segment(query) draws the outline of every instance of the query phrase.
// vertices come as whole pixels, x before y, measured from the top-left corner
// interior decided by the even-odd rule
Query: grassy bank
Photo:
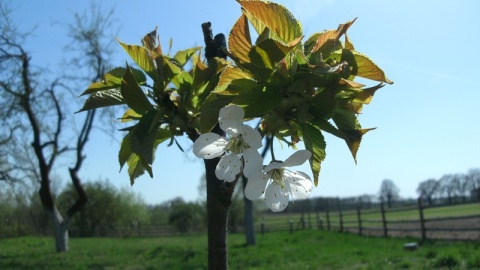
[[[289,234],[288,232],[272,233],[257,236],[258,245],[251,247],[244,246],[244,235],[231,235],[229,239],[229,257],[231,269],[480,269],[480,243],[466,243],[428,242],[415,251],[403,250],[403,244],[412,240],[403,239],[368,238],[355,235],[313,230],[306,230]],[[35,238],[31,237],[0,240],[0,269],[206,269],[206,236],[183,236],[178,237],[114,239],[100,238],[71,239],[71,252],[60,254],[55,253],[53,240],[49,238]]]

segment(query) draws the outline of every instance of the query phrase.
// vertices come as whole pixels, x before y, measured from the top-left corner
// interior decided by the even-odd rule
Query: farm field
[[[262,236],[257,234],[257,246],[245,246],[244,235],[234,234],[229,236],[229,259],[230,269],[480,269],[480,242],[453,242],[427,241],[419,249],[412,251],[404,250],[402,245],[415,240],[404,238],[386,238],[366,237],[350,234],[313,230],[303,230],[292,233],[286,232],[267,233]],[[53,239],[49,238],[28,237],[0,240],[0,269],[150,269],[206,269],[206,236],[201,235],[149,238],[71,238],[70,253],[55,254]]]
[[[480,215],[480,203],[470,203],[468,204],[461,204],[449,206],[426,208],[424,210],[424,218],[429,219],[447,217],[457,217],[471,215]],[[403,211],[398,211],[393,207],[393,211],[386,208],[386,219],[390,221],[403,220],[419,220],[419,213],[418,209],[407,209]],[[288,223],[291,219],[295,225],[301,218],[301,214],[268,214],[264,216],[264,221],[266,224],[271,223]],[[381,216],[380,209],[374,212],[371,210],[362,210],[362,220],[371,221],[381,221]],[[343,222],[357,221],[357,216],[356,211],[343,211]],[[339,211],[330,211],[330,222],[336,226],[339,224]],[[316,213],[311,213],[310,215],[312,226],[316,226]],[[320,217],[325,221],[326,219],[326,212],[319,212]],[[375,226],[382,226],[378,222]],[[307,214],[303,217],[307,220]]]

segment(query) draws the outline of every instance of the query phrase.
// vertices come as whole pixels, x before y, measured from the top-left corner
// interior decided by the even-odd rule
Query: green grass
[[[442,242],[427,242],[417,251],[405,251],[402,244],[413,240],[393,238],[372,238],[326,231],[304,230],[291,234],[287,232],[269,233],[257,236],[257,246],[244,246],[244,236],[240,234],[229,235],[229,269],[384,269],[480,269],[480,243]],[[115,239],[109,238],[95,238],[71,239],[69,252],[59,254],[55,253],[53,239],[31,237],[0,240],[0,269],[152,269],[207,269],[206,236],[181,236],[176,237]]]

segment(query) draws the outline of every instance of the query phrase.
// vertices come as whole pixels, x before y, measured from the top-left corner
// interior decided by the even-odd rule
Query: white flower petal
[[[284,163],[282,162],[274,161],[272,162],[265,167],[264,170],[265,172],[269,172],[274,169],[279,169],[283,167],[284,167]]]
[[[289,195],[277,184],[273,183],[267,186],[265,193],[265,198],[267,207],[269,208],[274,212],[278,212],[282,211],[287,207],[289,199]]]
[[[220,160],[216,168],[215,173],[218,179],[225,180],[229,182],[231,182],[235,180],[237,175],[241,172],[242,166],[242,160],[235,154],[228,154],[230,155],[223,156]]]
[[[294,153],[288,158],[284,161],[283,166],[284,167],[290,167],[297,166],[301,165],[311,157],[311,152],[307,150],[299,150]]]
[[[294,172],[284,170],[285,180],[285,185],[289,187],[289,191],[293,199],[304,199],[308,198],[310,194],[313,189],[313,184],[309,176],[302,172],[298,171]]]
[[[257,173],[262,171],[263,167],[263,159],[259,153],[258,152],[258,151],[251,148],[247,149],[245,149],[243,153],[243,158],[244,164],[243,173],[245,177],[249,178]]]
[[[250,178],[248,178],[248,181],[244,191],[245,197],[250,200],[254,200],[258,198],[265,193],[265,189],[267,184],[269,180],[269,178],[267,175],[260,171],[261,172],[258,172]]]
[[[251,148],[258,149],[263,146],[262,145],[262,138],[259,132],[253,128],[247,125],[242,125],[240,128],[240,132],[242,135],[243,142],[249,145]]]
[[[233,137],[237,137],[243,124],[244,113],[243,109],[235,105],[231,105],[224,107],[220,110],[219,115],[219,122],[220,128],[228,134]]]
[[[193,148],[193,152],[197,157],[206,159],[210,159],[221,156],[224,152],[224,150],[228,142],[223,138],[217,134],[213,133],[206,133],[199,136],[195,142]]]

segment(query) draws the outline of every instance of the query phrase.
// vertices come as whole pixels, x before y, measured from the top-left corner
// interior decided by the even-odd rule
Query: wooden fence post
[[[421,231],[421,242],[423,243],[426,239],[426,234],[425,221],[423,212],[422,197],[419,197],[418,200],[418,205],[420,221]]]
[[[312,228],[311,223],[311,219],[310,212],[307,213],[308,223],[308,228],[311,229]]]
[[[329,214],[329,210],[327,209],[326,214],[327,224],[327,228],[330,232],[331,228]]]
[[[261,235],[263,236],[265,232],[265,230],[264,217],[262,217],[261,226]]]
[[[302,210],[301,215],[301,219],[300,223],[301,221],[301,227],[303,231],[305,229],[305,226],[304,213]]]
[[[384,237],[387,237],[388,235],[387,222],[385,213],[384,204],[383,200],[381,200],[381,205],[380,203],[381,209],[381,214],[382,218],[383,228]]]
[[[322,219],[320,216],[319,212],[317,210],[316,214],[317,224],[317,229],[322,230],[323,230],[323,226]]]
[[[340,232],[343,232],[343,220],[342,207],[340,199],[339,202],[339,220]]]
[[[357,206],[357,213],[358,227],[358,231],[359,235],[362,235],[362,226],[361,213],[360,208],[361,207]]]

